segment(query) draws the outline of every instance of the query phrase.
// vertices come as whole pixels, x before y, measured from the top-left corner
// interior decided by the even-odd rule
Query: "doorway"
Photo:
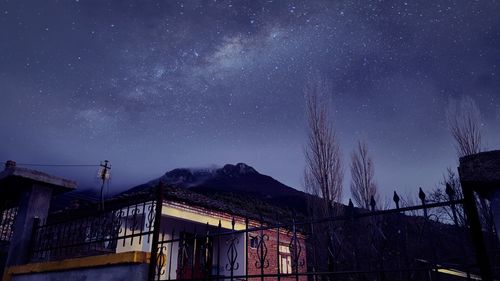
[[[211,237],[205,236],[200,237],[192,233],[184,232],[180,232],[177,270],[177,279],[203,279],[207,277],[211,274],[212,262],[212,255],[213,245]]]

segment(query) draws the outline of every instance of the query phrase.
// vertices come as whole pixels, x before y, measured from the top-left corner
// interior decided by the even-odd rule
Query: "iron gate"
[[[404,207],[398,195],[394,193],[395,209],[377,210],[373,199],[371,210],[357,209],[351,204],[342,208],[333,216],[309,219],[293,219],[279,224],[276,219],[252,219],[233,216],[231,229],[209,225],[197,225],[190,229],[172,229],[167,233],[158,233],[153,249],[150,280],[248,280],[252,281],[289,280],[301,281],[334,280],[481,280],[482,265],[477,262],[478,258],[470,228],[463,206],[464,200],[455,198],[453,191],[447,189],[446,201],[430,203],[423,191],[419,192],[420,204]],[[500,278],[500,263],[498,242],[494,233],[483,232],[484,244],[488,256],[479,258],[490,262],[489,269],[496,278]],[[244,229],[235,229],[234,224],[244,224]]]

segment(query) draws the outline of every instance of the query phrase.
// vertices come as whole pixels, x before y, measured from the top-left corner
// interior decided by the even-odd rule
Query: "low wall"
[[[50,262],[29,264],[9,267],[4,271],[3,281],[53,281],[82,280],[102,281],[135,280],[147,280],[150,253],[144,252],[124,252],[126,253],[111,254],[98,256],[79,258]]]

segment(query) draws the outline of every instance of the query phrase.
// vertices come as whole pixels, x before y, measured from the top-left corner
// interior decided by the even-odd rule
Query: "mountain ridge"
[[[186,189],[209,197],[237,202],[239,204],[255,200],[290,211],[292,213],[303,214],[307,214],[306,193],[293,188],[282,183],[270,176],[262,174],[252,167],[244,163],[238,163],[236,164],[226,164],[219,168],[177,168],[169,171],[160,177],[142,185],[137,186],[126,191],[127,193],[139,191],[152,186],[157,185],[160,181],[173,186]]]

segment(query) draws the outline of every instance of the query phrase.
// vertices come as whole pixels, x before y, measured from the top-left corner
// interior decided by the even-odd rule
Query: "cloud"
[[[88,137],[92,139],[102,134],[106,134],[106,132],[111,132],[118,121],[116,116],[102,109],[98,108],[88,108],[80,111],[76,113],[75,118],[81,128],[85,129],[85,131],[89,134]]]
[[[230,70],[236,68],[241,68],[245,63],[245,52],[244,48],[245,43],[241,36],[236,36],[231,38],[226,38],[222,44],[219,47],[212,55],[208,57],[207,61],[210,65],[212,67],[216,69],[225,69]]]

